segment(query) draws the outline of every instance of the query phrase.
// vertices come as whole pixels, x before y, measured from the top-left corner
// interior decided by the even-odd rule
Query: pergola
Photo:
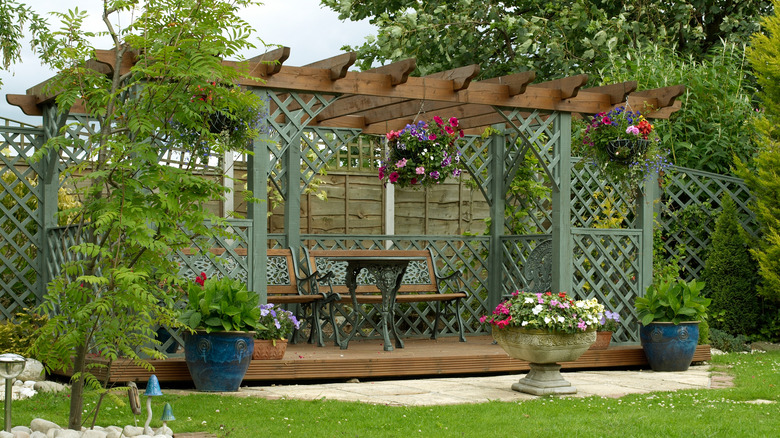
[[[250,74],[256,78],[239,83],[261,96],[269,106],[261,136],[252,143],[253,155],[248,158],[248,189],[257,195],[265,193],[269,180],[277,186],[284,197],[285,232],[280,236],[267,233],[267,202],[251,203],[248,208],[248,220],[234,227],[246,231],[242,238],[251,254],[247,271],[249,287],[265,294],[267,248],[297,246],[313,241],[316,248],[379,248],[392,241],[399,248],[434,246],[448,267],[465,267],[472,281],[470,309],[474,318],[499,302],[506,289],[524,287],[520,266],[537,242],[552,236],[552,291],[586,292],[574,286],[575,269],[584,275],[583,262],[574,258],[575,248],[587,258],[590,271],[598,264],[601,275],[618,278],[587,293],[616,301],[616,310],[629,308],[633,297],[642,294],[652,279],[652,232],[655,181],[648,181],[636,204],[634,229],[601,230],[572,226],[572,202],[590,193],[572,191],[571,125],[573,114],[596,114],[627,103],[634,108],[654,108],[646,117],[666,119],[681,106],[675,99],[685,91],[681,85],[638,91],[636,81],[584,89],[588,75],[579,75],[538,83],[534,72],[524,72],[476,81],[481,67],[470,65],[421,77],[412,77],[417,61],[409,59],[361,72],[348,71],[355,61],[355,53],[346,53],[301,67],[285,65],[291,49],[284,47],[248,60]],[[335,152],[363,134],[379,135],[433,115],[456,116],[467,135],[462,153],[470,176],[477,182],[490,207],[491,224],[489,236],[407,236],[391,233],[372,236],[340,235],[307,235],[300,233],[300,194]],[[506,233],[504,218],[507,188],[529,150],[538,159],[546,183],[553,191],[548,215],[549,235],[513,236]],[[29,115],[43,115],[45,132],[52,136],[57,130],[52,96],[43,96],[41,84],[21,95],[9,94],[6,99]],[[99,51],[90,65],[109,74],[114,67],[114,51]],[[628,328],[634,319],[629,315],[620,334],[624,341],[638,340]],[[56,208],[56,191],[48,190],[49,201],[42,202],[44,209]],[[129,69],[135,60],[126,57],[119,69]],[[494,133],[485,139],[479,136],[489,126]],[[624,272],[628,258],[634,272]],[[50,175],[45,179],[51,185],[58,181]],[[305,152],[313,152],[317,159],[310,160]],[[70,114],[82,112],[76,104]],[[622,254],[617,258],[609,256],[616,250]],[[240,69],[238,63],[223,61]]]

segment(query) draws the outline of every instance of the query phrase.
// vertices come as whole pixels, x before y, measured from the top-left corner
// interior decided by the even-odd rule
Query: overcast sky
[[[343,45],[360,45],[367,36],[375,33],[375,29],[366,21],[359,22],[341,21],[333,10],[321,7],[318,0],[265,0],[263,6],[245,12],[244,17],[257,31],[257,35],[267,44],[280,44],[291,48],[290,58],[285,62],[286,65],[299,66],[339,54]],[[3,84],[0,101],[0,116],[35,124],[40,124],[40,117],[27,117],[16,107],[8,105],[5,98],[6,93],[24,94],[26,90],[52,76],[53,72],[42,66],[35,56],[29,51],[24,51],[22,62],[11,67],[11,72],[0,71]],[[104,0],[21,0],[43,15],[51,11],[64,12],[75,7],[88,11],[90,18],[85,25],[96,31],[104,30],[100,17]],[[59,22],[53,17],[47,17],[53,27],[59,27]],[[110,42],[103,44],[96,44],[97,48],[110,47]]]

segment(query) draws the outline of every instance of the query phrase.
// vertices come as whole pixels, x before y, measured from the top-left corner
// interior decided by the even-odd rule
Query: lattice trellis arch
[[[273,246],[296,247],[306,243],[322,248],[434,247],[442,267],[463,269],[467,289],[472,293],[466,312],[469,333],[483,331],[476,318],[497,302],[508,287],[522,287],[526,282],[521,269],[536,244],[552,237],[553,289],[571,291],[579,277],[587,287],[604,286],[597,278],[606,277],[622,291],[631,283],[616,274],[615,268],[635,272],[640,288],[648,277],[645,251],[652,213],[646,202],[637,208],[631,226],[644,225],[645,231],[623,230],[616,234],[592,234],[586,212],[597,208],[586,198],[598,189],[586,182],[572,182],[571,137],[572,114],[594,114],[624,103],[638,108],[647,104],[659,110],[645,116],[666,118],[680,106],[674,101],[684,90],[680,85],[635,93],[636,83],[586,88],[586,75],[536,82],[534,72],[520,72],[500,77],[477,80],[481,68],[474,65],[414,78],[416,60],[406,60],[362,72],[348,71],[356,57],[349,53],[301,67],[284,65],[290,49],[282,48],[248,60],[248,70],[258,77],[239,79],[239,84],[262,96],[267,105],[259,138],[252,143],[253,154],[247,157],[248,190],[263,199],[270,181],[285,198],[285,232],[279,236],[270,236],[266,226],[268,206],[253,202],[247,212],[253,223],[242,240],[251,242],[247,280],[264,295],[266,250]],[[327,163],[332,160],[359,135],[380,135],[437,112],[457,117],[466,136],[462,152],[470,174],[485,196],[491,209],[492,222],[489,236],[404,236],[300,235],[300,195]],[[551,188],[551,198],[528,201],[542,211],[530,221],[545,234],[522,236],[508,235],[503,209],[519,204],[521,199],[507,199],[506,189],[531,152],[539,163],[535,174]],[[9,101],[20,106],[27,114],[41,114],[49,97],[40,95],[41,87],[34,87],[25,95],[8,95]],[[430,329],[427,318],[430,309],[423,305],[401,310],[409,334],[420,334]],[[128,73],[129,59],[112,64],[111,52],[97,51],[103,69]],[[581,208],[573,212],[571,206],[573,186]],[[62,158],[74,161],[83,158],[78,152]],[[492,129],[485,139],[480,137],[488,126]],[[447,321],[445,331],[452,329],[452,321]],[[579,250],[583,263],[575,262]],[[638,252],[641,256],[638,262],[631,259]],[[587,269],[588,264],[601,267],[595,270]],[[74,114],[85,108],[71,108]],[[67,131],[74,138],[81,134]],[[607,299],[610,291],[601,291]],[[87,131],[97,128],[88,124]],[[573,225],[572,215],[579,221]]]

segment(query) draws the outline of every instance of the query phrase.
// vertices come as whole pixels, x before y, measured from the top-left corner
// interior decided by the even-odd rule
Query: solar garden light
[[[150,435],[154,434],[149,426],[151,422],[152,416],[151,400],[153,396],[162,396],[162,394],[158,379],[153,373],[149,378],[144,395],[147,396],[147,410],[148,416],[144,428],[144,434]]]
[[[26,362],[24,357],[20,355],[11,353],[6,353],[4,354],[0,354],[0,377],[5,378],[5,432],[11,432],[11,412],[12,390],[12,380],[18,376],[24,371],[25,363]]]

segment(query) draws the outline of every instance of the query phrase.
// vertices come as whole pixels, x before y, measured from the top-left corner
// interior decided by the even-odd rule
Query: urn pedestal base
[[[578,391],[571,383],[565,380],[560,373],[561,365],[556,363],[548,364],[543,364],[529,363],[530,370],[528,374],[517,382],[512,385],[512,389],[516,391],[539,396],[548,395],[559,395],[574,394]]]

